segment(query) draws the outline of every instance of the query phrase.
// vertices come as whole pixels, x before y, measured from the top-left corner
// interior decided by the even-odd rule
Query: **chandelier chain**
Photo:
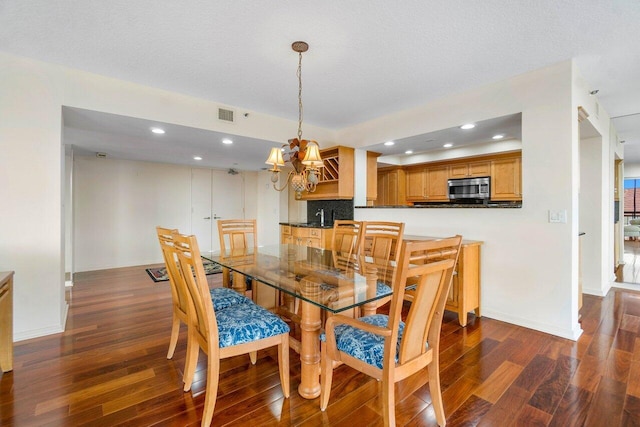
[[[302,139],[302,127],[303,115],[302,92],[302,81],[301,70],[302,52],[299,52],[299,62],[298,64],[297,75],[299,83],[298,99],[299,101],[299,110],[298,133],[298,140],[301,141]]]

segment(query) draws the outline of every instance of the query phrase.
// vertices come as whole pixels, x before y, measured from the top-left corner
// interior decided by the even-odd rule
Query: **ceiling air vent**
[[[234,111],[229,109],[222,108],[218,108],[218,119],[222,121],[233,123],[234,121]]]

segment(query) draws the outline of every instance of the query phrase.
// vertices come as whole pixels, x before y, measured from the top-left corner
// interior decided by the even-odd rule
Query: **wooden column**
[[[307,399],[312,399],[318,397],[320,393],[319,371],[320,365],[320,351],[319,334],[321,327],[320,307],[302,300],[300,328],[301,328],[301,346],[300,350],[301,370],[301,382],[298,389],[300,396]],[[301,295],[313,298],[313,294],[320,294],[320,284],[303,278],[300,283]]]

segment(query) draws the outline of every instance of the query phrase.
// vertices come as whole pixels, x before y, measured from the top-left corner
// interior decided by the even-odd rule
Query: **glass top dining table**
[[[238,273],[316,306],[331,313],[338,313],[367,304],[390,295],[390,292],[377,293],[377,280],[390,282],[383,277],[378,278],[377,270],[368,267],[369,277],[364,273],[356,260],[338,251],[288,244],[278,244],[245,249],[234,253],[202,253],[202,257],[234,272]],[[369,265],[375,265],[372,261]]]
[[[300,340],[290,334],[290,347],[299,353],[301,363],[300,382],[298,389],[300,396],[306,399],[318,398],[320,391],[319,373],[321,357],[319,335],[323,325],[323,310],[328,315],[339,313],[352,316],[375,314],[376,310],[375,300],[389,296],[389,292],[377,294],[377,281],[386,279],[377,273],[386,269],[377,269],[374,260],[367,259],[361,264],[366,264],[367,268],[363,269],[358,260],[341,252],[317,248],[287,244],[280,244],[247,249],[232,253],[201,253],[202,257],[220,265],[233,273],[233,288],[242,294],[246,289],[245,276],[257,282],[258,293],[253,293],[254,300],[260,304],[264,305],[260,297],[264,292],[258,288],[260,283],[283,293],[274,307],[267,307],[286,317],[299,324]]]

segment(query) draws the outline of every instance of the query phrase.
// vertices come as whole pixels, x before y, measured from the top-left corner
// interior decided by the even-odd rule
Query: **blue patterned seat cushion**
[[[392,288],[383,282],[381,281],[377,281],[376,292],[376,296],[381,296],[385,295],[390,296],[392,293]]]
[[[212,298],[213,306],[215,311],[221,310],[234,305],[240,304],[244,304],[252,302],[250,299],[229,288],[215,288],[210,290],[211,300]]]
[[[335,327],[336,342],[338,350],[346,353],[369,364],[382,369],[383,365],[384,337],[371,333],[362,330],[346,324],[342,324]],[[373,325],[383,327],[387,327],[388,321],[388,315],[376,314],[369,316],[365,316],[358,319],[363,322]],[[401,340],[405,326],[404,322],[400,321],[399,328],[398,341],[396,345],[396,354],[395,361],[398,361],[400,345]],[[326,336],[323,332],[320,336],[320,340],[326,342]]]
[[[219,347],[222,348],[254,341],[289,332],[289,327],[284,321],[274,314],[252,302],[248,303],[235,305],[215,312],[218,327],[219,339]]]

